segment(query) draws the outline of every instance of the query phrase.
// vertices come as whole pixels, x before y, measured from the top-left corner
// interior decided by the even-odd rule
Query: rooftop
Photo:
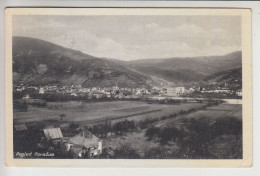
[[[45,130],[44,128],[44,133],[47,139],[56,139],[64,137],[63,136],[61,131],[60,128],[46,128]]]
[[[86,147],[87,148],[93,147],[97,145],[99,141],[99,138],[98,138],[90,132],[88,131],[83,131],[83,132],[69,139],[68,142],[69,143],[77,145]]]

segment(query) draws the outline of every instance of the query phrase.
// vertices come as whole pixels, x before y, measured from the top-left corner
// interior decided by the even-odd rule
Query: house
[[[242,96],[242,90],[240,89],[236,91],[236,95],[238,96]]]
[[[40,88],[39,93],[40,94],[44,94],[44,88]]]
[[[90,132],[85,130],[79,134],[69,139],[66,145],[67,150],[72,152],[70,153],[72,153],[74,157],[81,158],[92,158],[102,153],[102,141]]]
[[[190,88],[189,91],[190,92],[194,92],[196,90],[194,88]]]
[[[46,128],[42,131],[44,131],[45,137],[49,140],[55,139],[59,139],[63,138],[62,132],[61,132],[60,128]]]
[[[119,94],[119,98],[123,98],[124,96],[123,92],[120,92]]]
[[[183,87],[173,87],[171,88],[167,88],[167,95],[172,96],[177,96],[181,94],[185,93],[185,88]]]
[[[97,98],[97,99],[101,98],[106,97],[106,94],[100,92],[94,91],[96,92],[91,92],[91,94],[90,94],[92,98]]]
[[[77,94],[75,93],[71,93],[71,96],[77,96]]]
[[[14,125],[16,131],[23,131],[27,130],[27,126],[24,124],[16,124],[18,125]]]
[[[30,99],[30,95],[29,94],[25,94],[27,95],[24,95],[22,99]]]
[[[114,86],[113,85],[112,90],[115,91],[119,90],[119,88],[117,84],[115,85],[117,86]]]
[[[25,89],[20,88],[16,88],[16,89],[17,92],[21,92]]]

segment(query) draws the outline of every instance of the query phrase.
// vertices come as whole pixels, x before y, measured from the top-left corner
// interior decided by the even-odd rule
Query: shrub
[[[160,118],[156,118],[150,119],[147,118],[147,119],[139,121],[138,125],[141,129],[145,129],[146,128],[150,125],[156,122],[160,121]]]
[[[236,138],[238,135],[242,135],[242,120],[238,119],[234,117],[226,117],[224,118],[223,118],[216,120],[216,122],[211,126],[212,136],[215,137],[222,135],[236,135]]]
[[[191,118],[193,119],[186,119],[185,121],[190,123],[186,123],[185,127],[188,131],[185,135],[180,142],[180,154],[186,158],[198,158],[196,157],[202,158],[209,153],[207,151],[207,146],[209,143],[211,139],[211,135],[209,125],[209,121],[207,118],[203,118],[195,119]]]
[[[125,121],[121,121],[114,124],[112,128],[115,133],[118,134],[123,134],[129,131],[132,131],[136,129],[136,125],[134,121],[123,120]]]
[[[122,144],[121,146],[114,151],[115,155],[114,157],[117,159],[139,159],[140,157],[139,153],[130,145],[128,144]]]
[[[156,127],[151,127],[147,129],[145,134],[146,138],[147,136],[149,140],[156,138],[159,136],[161,131],[160,128]]]
[[[176,129],[178,128],[172,127],[168,127],[163,129],[162,129],[160,133],[159,134],[160,142],[161,144],[165,144],[169,141],[172,140],[176,141],[176,139],[181,137],[181,133],[180,130]]]

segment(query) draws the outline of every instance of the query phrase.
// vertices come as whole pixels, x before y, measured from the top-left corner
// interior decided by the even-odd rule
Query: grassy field
[[[203,117],[209,118],[212,122],[216,120],[217,118],[228,117],[235,117],[239,119],[242,119],[242,105],[236,104],[219,104],[221,105],[205,108],[207,109],[196,111],[198,112],[191,113],[187,115],[180,116],[174,119],[171,119],[163,121],[156,126],[160,127],[173,126],[178,127],[181,125],[184,118],[190,119],[192,118],[197,119]]]
[[[186,111],[192,108],[196,108],[205,105],[201,103],[190,103],[177,105],[163,104],[149,104],[145,102],[137,101],[125,101],[103,102],[96,102],[92,103],[86,102],[80,102],[73,101],[69,102],[47,102],[47,108],[41,108],[29,110],[26,112],[14,112],[14,120],[18,123],[23,123],[38,122],[50,120],[59,120],[61,114],[66,114],[62,121],[71,121],[90,124],[99,123],[109,119],[114,120],[111,122],[115,122],[123,119],[134,120],[138,121],[147,118],[156,118],[173,113],[177,113],[180,111]]]

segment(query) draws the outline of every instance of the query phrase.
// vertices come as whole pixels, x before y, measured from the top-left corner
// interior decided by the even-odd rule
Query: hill
[[[201,57],[179,58],[155,59],[151,59],[137,60],[131,61],[128,66],[133,70],[139,71],[143,73],[155,76],[162,78],[171,82],[180,83],[190,82],[195,81],[201,81],[206,77],[215,73],[225,71],[242,66],[242,55],[241,51],[237,51],[223,56],[213,56]]]
[[[110,60],[102,59],[82,53],[78,51],[62,47],[42,40],[24,37],[13,37],[13,75],[14,83],[18,81],[21,82],[32,85],[41,85],[58,84],[65,85],[80,84],[85,87],[92,87],[99,86],[104,87],[113,86],[117,84],[121,87],[150,87],[147,83],[148,77],[140,74]]]
[[[217,83],[217,85],[221,86],[226,85],[231,88],[240,89],[242,88],[242,67],[238,67],[240,68],[236,68],[222,72],[219,72],[211,75],[204,78],[204,81],[210,83]]]

